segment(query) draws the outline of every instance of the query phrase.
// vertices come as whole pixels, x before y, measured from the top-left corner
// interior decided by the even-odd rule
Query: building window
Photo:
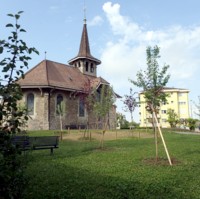
[[[168,121],[166,119],[162,119],[162,122],[165,123]]]
[[[27,104],[28,114],[30,115],[34,115],[34,94],[33,93],[29,93],[27,96]]]
[[[85,109],[84,102],[81,98],[79,101],[79,117],[84,117],[85,115]]]
[[[185,109],[180,109],[179,112],[181,114],[186,114],[187,112],[187,110]]]
[[[88,73],[88,62],[86,62],[86,67],[85,69]]]
[[[181,101],[177,103],[179,103],[179,105],[186,105],[186,102]]]
[[[94,72],[94,68],[93,63],[91,63],[90,68],[90,72],[93,73]]]
[[[175,103],[173,102],[175,101],[171,101],[171,104]]]
[[[165,110],[160,111],[163,113],[161,114],[166,114],[168,112]]]
[[[60,114],[59,113],[58,107],[62,105],[61,104],[63,101],[63,96],[60,94],[58,94],[56,100],[56,114]]]
[[[183,96],[183,93],[179,93],[178,95],[179,97]]]

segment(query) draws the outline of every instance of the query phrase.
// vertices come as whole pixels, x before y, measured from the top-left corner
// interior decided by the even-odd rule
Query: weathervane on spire
[[[85,0],[84,1],[84,10],[83,8],[84,12],[84,22],[86,25],[86,9]]]

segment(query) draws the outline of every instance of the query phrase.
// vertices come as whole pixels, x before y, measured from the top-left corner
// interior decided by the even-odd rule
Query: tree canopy
[[[166,93],[163,92],[164,87],[166,86],[170,77],[170,76],[167,72],[169,65],[164,64],[164,65],[161,69],[158,62],[158,60],[160,57],[159,52],[160,54],[160,49],[157,45],[153,47],[153,48],[149,45],[146,50],[147,59],[146,57],[147,65],[147,69],[143,71],[144,70],[141,70],[136,74],[137,80],[130,80],[134,85],[138,87],[143,89],[144,97],[146,101],[147,105],[147,110],[151,112],[152,112],[154,108],[155,112],[160,107],[160,103],[162,102],[166,102],[166,97],[167,97]]]

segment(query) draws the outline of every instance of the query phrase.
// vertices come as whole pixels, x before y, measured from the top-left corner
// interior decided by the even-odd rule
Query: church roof
[[[78,68],[71,67],[71,66],[52,61],[48,60],[44,60],[41,62],[25,74],[25,78],[18,81],[22,88],[53,88],[65,90],[79,91],[83,91],[84,84],[90,80],[91,82],[92,87],[97,88],[101,84],[109,84],[107,81],[100,77],[95,77],[87,75],[82,74],[79,70]]]
[[[93,61],[97,64],[100,64],[101,62],[101,61],[92,56],[90,50],[89,40],[87,30],[87,25],[85,21],[83,28],[81,39],[79,50],[79,52],[77,56],[70,60],[69,59],[69,64],[73,64],[73,62],[79,59],[85,58]]]

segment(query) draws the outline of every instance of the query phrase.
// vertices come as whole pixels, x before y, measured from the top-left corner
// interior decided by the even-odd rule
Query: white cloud
[[[87,24],[89,25],[87,26],[92,26],[101,25],[103,23],[103,19],[99,16],[95,16],[90,22],[89,20]]]
[[[109,68],[112,72],[115,67],[116,73],[121,69],[116,67],[117,66],[122,65],[126,68],[127,74],[133,69],[136,69],[142,58],[143,60],[146,46],[156,44],[161,47],[161,56],[163,61],[171,65],[171,71],[176,74],[179,74],[178,78],[185,78],[190,77],[196,72],[198,64],[194,64],[197,62],[199,63],[199,57],[193,55],[196,47],[200,48],[200,27],[189,27],[186,29],[180,26],[174,27],[169,27],[168,29],[152,30],[144,30],[144,28],[140,26],[136,23],[131,21],[126,17],[120,14],[120,4],[111,4],[111,2],[108,2],[103,5],[103,9],[111,26],[114,35],[118,35],[119,37],[118,42],[110,44],[109,40],[104,51],[102,54],[102,61],[103,65],[107,68],[106,63],[111,62],[115,64],[110,64]],[[192,69],[187,66],[194,62]],[[140,51],[142,47],[143,51]],[[141,62],[145,63],[145,60]]]
[[[127,93],[131,85],[128,79],[135,79],[137,71],[141,68],[146,68],[146,47],[149,45],[157,45],[161,48],[160,53],[161,57],[160,62],[161,67],[165,63],[170,65],[169,71],[171,75],[170,81],[171,85],[170,86],[187,88],[188,84],[187,81],[191,81],[198,72],[198,69],[200,65],[200,58],[199,54],[200,50],[200,27],[196,26],[187,27],[183,27],[180,25],[166,28],[162,28],[155,30],[147,30],[135,22],[130,20],[128,17],[120,15],[120,5],[108,2],[103,5],[103,10],[111,27],[113,36],[107,43],[102,53],[101,58],[102,64],[99,69],[103,77],[107,78],[115,88],[119,94],[123,94]],[[115,37],[115,41],[113,41],[113,37]]]

